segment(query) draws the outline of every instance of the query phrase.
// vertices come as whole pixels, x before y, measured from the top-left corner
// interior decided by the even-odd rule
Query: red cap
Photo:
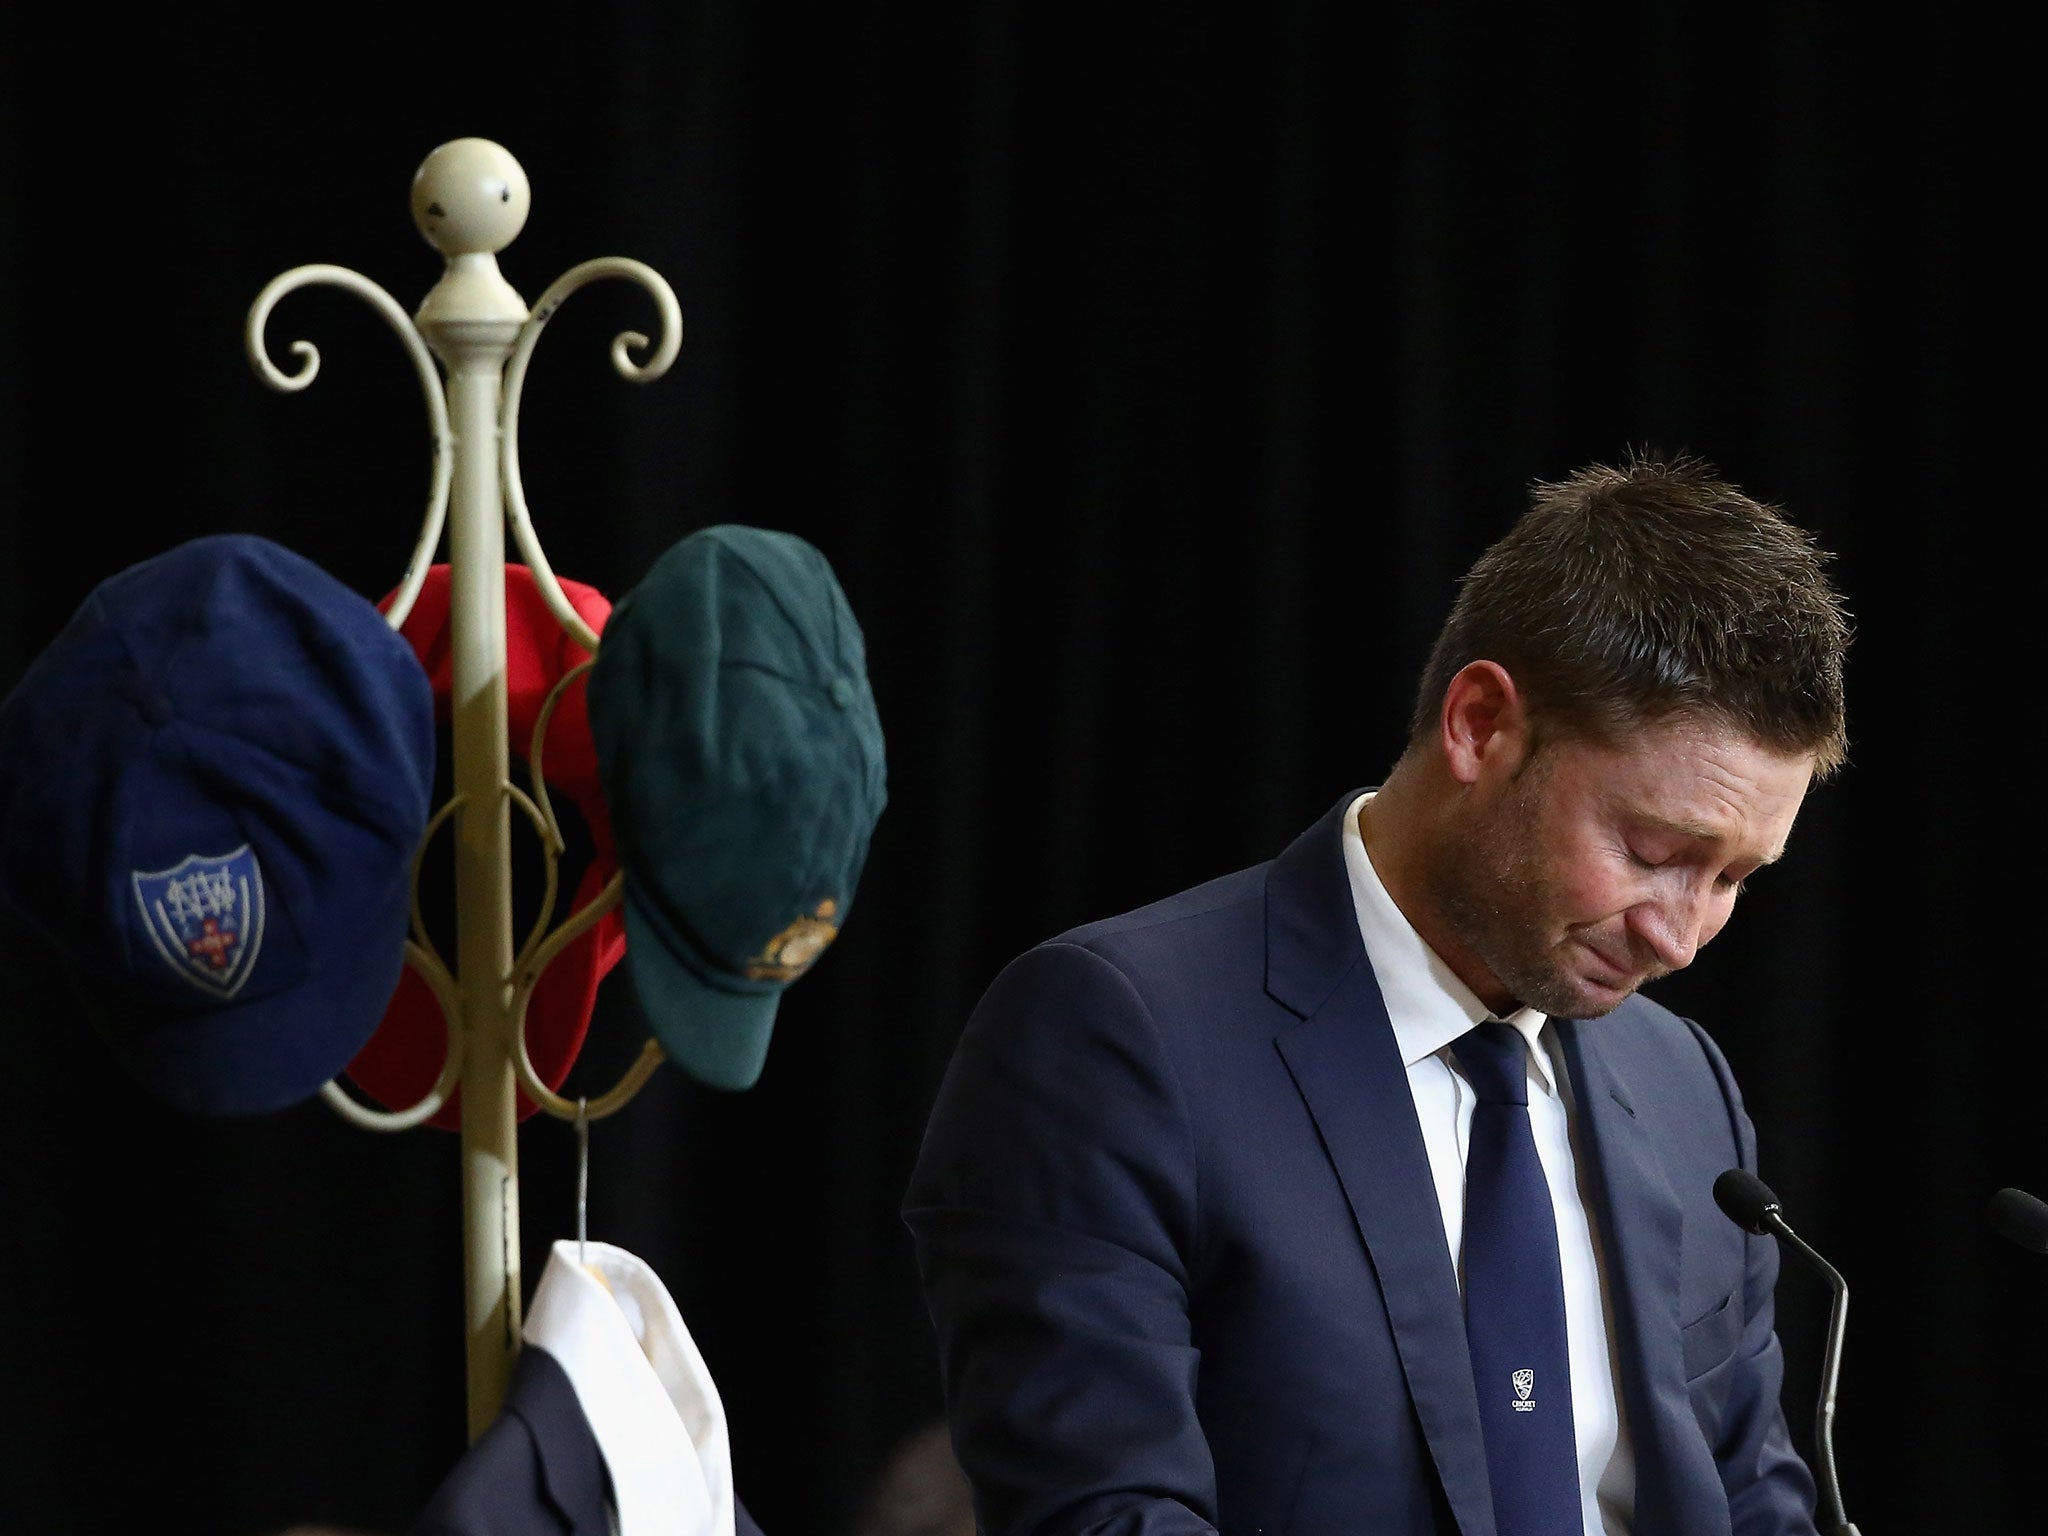
[[[623,956],[626,946],[623,913],[616,906],[554,959],[535,986],[527,1010],[525,1034],[529,1057],[539,1079],[553,1090],[565,1079],[586,1034],[599,982]],[[349,1078],[380,1105],[401,1109],[419,1101],[432,1088],[446,1059],[447,1033],[439,1005],[428,987],[408,965],[375,1034],[347,1068]],[[506,661],[510,749],[523,761],[541,710],[559,679],[589,657],[551,614],[527,566],[506,565]],[[565,690],[549,721],[542,766],[550,796],[566,799],[582,813],[594,850],[574,896],[572,908],[578,912],[597,896],[618,868],[587,712],[584,677]],[[432,683],[438,720],[445,725],[450,717],[451,682],[449,566],[433,566],[400,633],[412,645]],[[587,585],[563,579],[560,585],[570,604],[594,632],[602,633],[612,607],[603,595]],[[427,1123],[449,1131],[460,1127],[459,1088]],[[522,1091],[516,1112],[523,1121],[538,1108]],[[515,836],[526,818],[514,814]]]

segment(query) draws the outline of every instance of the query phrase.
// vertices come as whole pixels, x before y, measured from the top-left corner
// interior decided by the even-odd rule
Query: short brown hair
[[[1717,717],[1779,753],[1814,753],[1818,778],[1839,767],[1846,753],[1843,660],[1851,633],[1844,604],[1823,573],[1830,556],[1778,509],[1746,496],[1699,459],[1633,456],[1619,467],[1592,465],[1559,482],[1537,482],[1528,511],[1468,571],[1423,673],[1410,732],[1414,745],[1433,738],[1445,690],[1456,673],[1476,659],[1503,665],[1525,696],[1535,730],[1610,739],[1631,728],[1685,713]]]

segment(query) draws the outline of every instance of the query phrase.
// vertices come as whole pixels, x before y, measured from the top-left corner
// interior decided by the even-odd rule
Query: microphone
[[[1987,1213],[1989,1223],[1996,1232],[2019,1246],[2037,1254],[2048,1254],[2048,1202],[2015,1188],[2006,1188],[1998,1191],[1991,1199]]]
[[[1815,1426],[1816,1455],[1823,1529],[1830,1536],[1860,1536],[1844,1511],[1834,1456],[1832,1433],[1848,1300],[1847,1286],[1841,1274],[1795,1232],[1784,1219],[1777,1195],[1757,1177],[1742,1168],[1729,1168],[1716,1179],[1712,1190],[1717,1205],[1730,1220],[1752,1234],[1773,1236],[1796,1251],[1822,1274],[1831,1289],[1833,1299],[1823,1359],[1822,1384]]]

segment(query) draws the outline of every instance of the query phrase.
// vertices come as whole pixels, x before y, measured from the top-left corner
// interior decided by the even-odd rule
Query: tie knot
[[[1527,1065],[1524,1038],[1513,1026],[1498,1020],[1487,1020],[1453,1042],[1451,1049],[1480,1103],[1527,1105]]]

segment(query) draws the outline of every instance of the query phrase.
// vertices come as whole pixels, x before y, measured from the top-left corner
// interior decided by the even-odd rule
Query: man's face
[[[1562,1018],[1593,1018],[1609,1012],[1645,982],[1685,966],[1727,921],[1744,878],[1780,856],[1811,777],[1813,757],[1781,755],[1718,723],[1682,717],[1643,728],[1617,745],[1569,738],[1550,741],[1509,771],[1491,771],[1469,786],[1456,829],[1431,872],[1433,902],[1465,953],[1483,973],[1475,992],[1497,1011],[1516,1003]]]

